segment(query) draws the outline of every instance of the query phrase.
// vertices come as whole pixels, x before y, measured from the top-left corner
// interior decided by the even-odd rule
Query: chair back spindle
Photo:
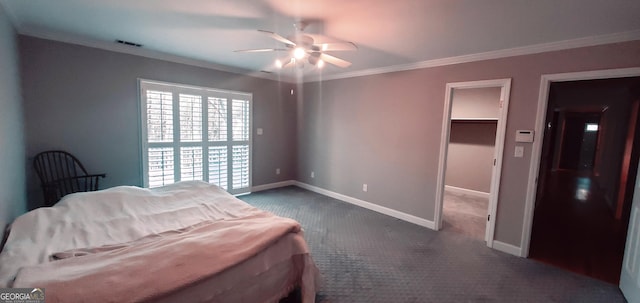
[[[105,177],[105,174],[88,174],[85,168],[77,158],[68,152],[56,150],[57,151],[47,151],[37,154],[34,158],[34,167],[40,180],[45,202],[45,206],[52,206],[64,196],[76,192],[94,191],[99,189],[99,179]]]

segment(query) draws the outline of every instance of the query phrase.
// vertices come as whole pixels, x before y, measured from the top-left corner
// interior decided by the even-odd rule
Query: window
[[[173,84],[144,80],[140,80],[141,96],[141,129],[144,183],[146,187],[156,187],[180,181],[193,180],[201,180],[215,184],[232,193],[248,192],[251,185],[251,121],[252,95],[248,93],[225,91],[214,89]]]
[[[585,132],[593,132],[598,131],[598,127],[599,128],[597,123],[586,123],[585,126]]]

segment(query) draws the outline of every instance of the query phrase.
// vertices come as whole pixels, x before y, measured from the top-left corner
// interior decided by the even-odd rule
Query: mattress
[[[246,204],[217,187],[208,183],[192,181],[178,183],[155,189],[145,189],[134,187],[118,187],[102,191],[69,195],[53,207],[37,209],[21,216],[14,221],[4,249],[0,255],[0,287],[45,287],[48,302],[81,300],[88,297],[93,301],[136,301],[255,302],[275,302],[296,287],[301,287],[304,302],[313,302],[319,276],[297,222],[279,217]],[[63,260],[53,259],[62,256]]]

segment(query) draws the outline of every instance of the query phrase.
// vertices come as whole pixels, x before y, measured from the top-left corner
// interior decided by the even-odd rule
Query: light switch
[[[522,146],[516,146],[514,155],[515,157],[522,158],[524,154],[524,147]]]
[[[257,135],[262,135],[263,133],[263,129],[261,128],[257,128]]]

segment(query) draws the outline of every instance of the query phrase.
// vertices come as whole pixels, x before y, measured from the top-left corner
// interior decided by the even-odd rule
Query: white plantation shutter
[[[249,125],[248,121],[249,111],[249,102],[245,100],[232,100],[232,106],[233,116],[232,127],[233,141],[248,141],[249,135]]]
[[[232,139],[234,145],[232,147],[232,189],[243,188],[249,186],[249,175],[250,151],[248,142],[250,134],[249,123],[249,101],[245,100],[238,100],[234,99],[232,102]]]
[[[155,187],[164,185],[174,183],[174,159],[173,148],[148,148],[148,171],[149,187]]]
[[[181,181],[203,180],[203,154],[202,147],[198,146],[196,147],[181,147],[181,157],[180,161],[181,169]]]
[[[173,108],[172,93],[170,92],[154,91],[147,91],[146,98],[147,96],[147,104],[146,108],[147,112],[147,119],[148,141],[151,142],[171,142],[173,139]]]
[[[156,187],[179,181],[194,180],[203,180],[217,185],[233,193],[249,192],[251,184],[251,114],[252,94],[142,80],[140,82],[141,94],[142,122],[143,171],[145,186]]]
[[[197,142],[202,141],[202,124],[203,118],[202,101],[202,97],[193,95],[180,94],[179,106],[180,124],[180,140],[186,142]]]
[[[236,145],[232,147],[232,159],[233,163],[232,176],[232,188],[234,189],[248,187],[249,185],[249,145]]]
[[[227,150],[228,150],[227,146],[213,146],[209,148],[208,158],[209,170],[209,182],[217,185],[225,189],[228,189],[228,162]]]
[[[213,98],[209,97],[208,100],[208,137],[209,141],[227,141],[227,129],[228,131],[227,122],[227,100],[222,98]]]

